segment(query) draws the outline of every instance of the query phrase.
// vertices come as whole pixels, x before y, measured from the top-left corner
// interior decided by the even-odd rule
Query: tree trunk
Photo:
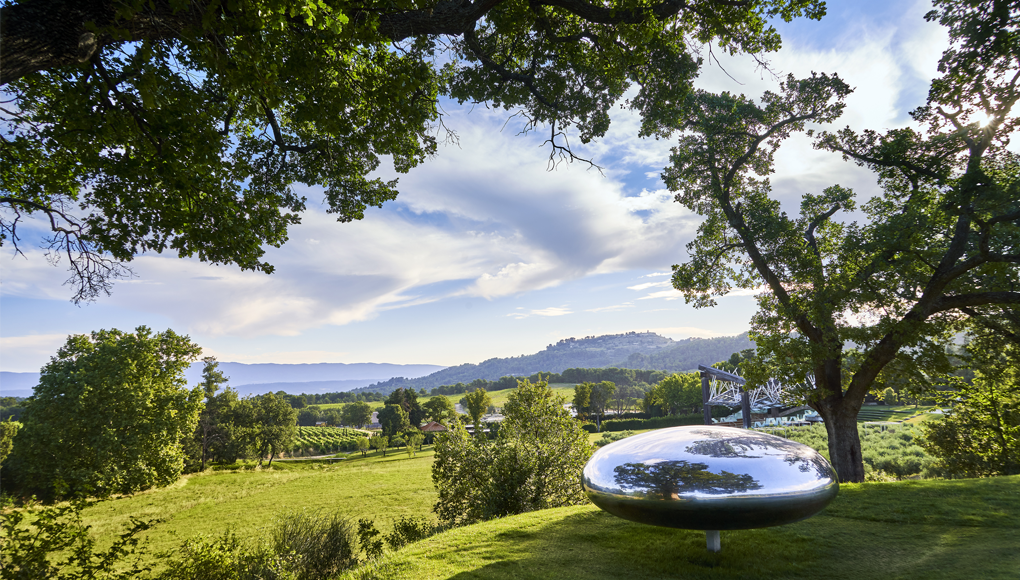
[[[839,404],[830,406],[820,403],[816,409],[823,418],[828,437],[828,447],[830,460],[837,473],[840,482],[864,482],[864,471],[857,419],[857,412],[859,408],[844,398]]]

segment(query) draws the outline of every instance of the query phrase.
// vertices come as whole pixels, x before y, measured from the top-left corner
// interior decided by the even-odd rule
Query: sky
[[[757,304],[749,291],[722,296],[714,308],[695,310],[668,284],[672,265],[684,262],[700,218],[676,203],[660,179],[672,142],[637,138],[638,117],[624,108],[614,110],[610,132],[598,142],[575,149],[604,167],[603,174],[579,164],[562,163],[550,171],[542,134],[522,135],[506,112],[445,102],[446,124],[457,132],[459,142],[441,146],[437,155],[405,175],[381,167],[379,177],[399,179],[399,198],[369,211],[362,221],[341,225],[323,211],[321,190],[299,187],[310,206],[282,249],[269,248],[264,258],[277,267],[272,276],[165,254],[145,254],[130,263],[136,277],[116,283],[111,296],[80,306],[71,304],[65,264],[53,267],[38,249],[17,257],[7,245],[0,249],[0,371],[37,372],[70,336],[109,327],[129,330],[141,325],[185,334],[218,360],[247,363],[362,362],[451,365],[533,353],[562,338],[648,330],[676,339],[733,335],[746,331]],[[835,71],[854,88],[843,116],[831,127],[884,130],[910,125],[908,111],[923,104],[939,58],[948,41],[944,29],[923,19],[930,2],[830,0],[824,20],[776,24],[783,37],[783,50],[769,55],[772,71],[781,76]],[[873,174],[833,154],[813,150],[808,137],[789,139],[778,153],[772,191],[794,212],[802,195],[838,183],[866,198],[878,192]],[[705,65],[696,84],[705,90],[743,93],[753,98],[778,87],[778,78],[757,68],[750,57],[723,58]]]

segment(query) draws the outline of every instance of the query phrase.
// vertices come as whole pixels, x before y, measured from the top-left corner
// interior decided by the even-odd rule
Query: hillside
[[[398,388],[431,389],[460,382],[467,383],[476,379],[495,380],[503,376],[525,376],[540,372],[561,372],[569,368],[595,368],[612,367],[680,372],[696,369],[698,364],[710,364],[729,358],[730,354],[755,346],[746,333],[736,336],[707,339],[693,338],[677,341],[649,332],[620,334],[563,339],[534,354],[505,358],[492,358],[477,364],[464,364],[447,368],[416,379],[399,377],[354,390],[388,393]]]

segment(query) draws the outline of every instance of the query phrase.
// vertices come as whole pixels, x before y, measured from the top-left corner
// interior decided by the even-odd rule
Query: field
[[[350,428],[336,427],[326,427],[298,427],[292,450],[293,453],[309,453],[313,454],[334,453],[341,451],[351,451],[355,449],[354,444],[358,438],[369,436],[366,432]]]
[[[402,452],[389,451],[386,457],[371,453],[368,458],[354,457],[332,464],[316,461],[274,462],[272,469],[215,471],[188,475],[172,486],[100,503],[86,510],[85,520],[97,535],[101,545],[108,545],[133,516],[144,520],[157,519],[164,520],[143,536],[148,552],[176,549],[185,539],[199,534],[218,535],[231,528],[240,538],[255,538],[280,515],[297,510],[341,510],[356,518],[366,517],[375,520],[377,527],[386,534],[394,521],[405,515],[428,516],[436,496],[431,479],[432,451],[428,448],[413,458]]]

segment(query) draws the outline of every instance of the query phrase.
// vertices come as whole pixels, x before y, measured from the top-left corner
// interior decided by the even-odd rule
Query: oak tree
[[[822,17],[822,0],[412,0],[351,2],[344,0],[126,0],[7,0],[0,9],[0,84],[4,94],[0,109],[4,131],[0,145],[0,241],[17,244],[18,220],[37,215],[53,234],[45,246],[69,262],[75,301],[94,299],[117,277],[130,274],[123,264],[142,252],[163,252],[270,273],[274,267],[262,259],[265,246],[281,246],[307,204],[294,185],[322,186],[327,211],[346,223],[397,195],[396,182],[368,177],[387,156],[403,174],[436,152],[438,141],[456,136],[445,127],[437,99],[444,95],[461,103],[481,102],[522,116],[528,129],[548,130],[551,161],[574,158],[566,135],[568,131],[585,143],[606,133],[610,110],[632,85],[638,88],[626,105],[643,115],[643,134],[653,135],[672,125],[698,71],[703,46],[762,55],[781,46],[769,18]]]
[[[867,394],[899,376],[916,383],[930,382],[952,370],[944,347],[967,314],[1020,303],[1020,157],[1004,147],[1018,123],[1012,109],[1020,95],[1020,38],[1012,32],[1020,7],[991,1],[970,3],[939,1],[929,17],[949,27],[951,45],[940,62],[941,76],[932,83],[927,104],[911,113],[927,134],[909,128],[858,133],[849,129],[818,135],[817,145],[874,170],[882,191],[868,200],[837,184],[802,197],[799,216],[788,216],[772,193],[769,181],[777,148],[795,131],[807,130],[805,124],[835,121],[851,89],[835,75],[816,74],[804,79],[787,78],[778,93],[768,92],[757,102],[743,96],[694,92],[684,122],[677,125],[686,129],[663,176],[677,200],[706,218],[689,248],[690,261],[674,268],[673,285],[697,306],[709,306],[733,288],[762,288],[751,334],[757,345],[756,358],[741,365],[751,386],[772,376],[799,387],[798,393],[826,422],[830,458],[842,481],[863,481],[864,473],[856,417]],[[856,211],[865,219],[851,222],[839,215]]]
[[[181,442],[193,435],[202,405],[202,388],[187,389],[184,372],[202,350],[188,339],[169,330],[155,334],[143,325],[130,334],[117,330],[102,330],[86,335],[73,335],[42,370],[24,417],[24,426],[16,438],[12,459],[16,459],[15,471],[22,486],[50,497],[83,494],[103,496],[115,493],[129,493],[171,483],[181,475],[185,460]]]

